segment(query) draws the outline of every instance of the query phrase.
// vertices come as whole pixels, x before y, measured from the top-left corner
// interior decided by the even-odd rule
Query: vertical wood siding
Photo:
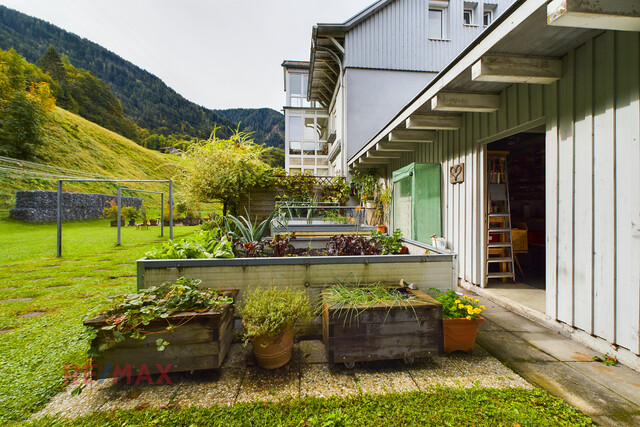
[[[495,113],[465,113],[460,131],[438,131],[436,143],[419,145],[416,151],[390,163],[387,174],[413,161],[442,163],[442,183],[443,232],[451,249],[459,254],[459,279],[481,286],[484,275],[485,206],[484,193],[484,144],[546,121],[546,312],[551,317],[640,354],[640,105],[640,34],[631,32],[607,32],[566,54],[563,60],[563,79],[551,85],[512,85],[501,93],[501,108]],[[449,185],[448,167],[465,162],[465,183]]]
[[[345,41],[347,55],[344,66],[353,67],[420,71],[437,71],[442,69],[483,31],[482,20],[483,0],[477,1],[476,13],[480,26],[463,26],[463,0],[450,0],[446,15],[448,31],[448,40],[428,40],[428,18],[429,0],[396,0],[348,32]],[[494,19],[508,8],[516,0],[494,0],[485,2],[497,8]]]

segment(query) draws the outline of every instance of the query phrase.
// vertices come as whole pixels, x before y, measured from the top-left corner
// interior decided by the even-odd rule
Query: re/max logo
[[[98,366],[95,364],[86,364],[79,367],[74,364],[66,364],[64,367],[64,384],[92,384],[95,380],[99,385],[108,378],[112,378],[113,384],[117,383],[119,378],[126,378],[126,384],[139,384],[142,382],[146,382],[151,385],[155,384],[157,385],[166,382],[166,384],[172,384],[168,374],[173,365],[169,364],[164,367],[160,364],[155,365],[159,374],[158,379],[154,382],[147,364],[141,364],[134,381],[132,373],[133,368],[131,364],[127,364],[123,366],[117,365],[107,364],[99,378],[97,370]]]

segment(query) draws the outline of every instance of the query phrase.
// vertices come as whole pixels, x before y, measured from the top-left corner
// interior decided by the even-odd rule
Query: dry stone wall
[[[10,210],[10,218],[26,222],[55,222],[57,218],[57,192],[53,191],[29,190],[29,191],[16,191],[16,207]],[[101,218],[103,209],[109,205],[109,201],[116,200],[118,196],[102,194],[62,192],[62,210],[63,220],[87,220]],[[138,209],[142,206],[142,199],[135,197],[122,197],[122,206],[132,206]]]

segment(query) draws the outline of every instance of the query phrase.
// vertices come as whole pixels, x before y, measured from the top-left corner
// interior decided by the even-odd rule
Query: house
[[[286,103],[284,107],[285,119],[285,170],[291,173],[306,173],[316,176],[329,176],[328,146],[330,141],[328,133],[328,114],[327,109],[321,106],[317,101],[307,101],[307,92],[309,63],[302,61],[284,61],[282,65],[284,74],[284,89],[286,93]]]
[[[499,174],[507,175],[512,222],[522,222],[528,240],[525,253],[515,254],[527,273],[518,275],[518,281],[533,286],[520,303],[590,347],[614,354],[631,367],[640,368],[640,65],[640,11],[637,1],[591,0],[518,0],[437,74],[411,100],[389,111],[384,125],[370,124],[368,131],[348,130],[358,142],[346,148],[348,168],[373,169],[388,182],[394,181],[393,172],[414,162],[440,164],[442,229],[448,248],[458,255],[457,273],[460,284],[471,289],[487,290],[517,286],[492,277],[490,219],[495,212],[492,185],[500,183]],[[329,91],[322,91],[316,63],[311,65],[313,100],[329,96]],[[374,104],[387,107],[386,93],[370,100]],[[495,158],[507,159],[496,171]],[[347,90],[358,86],[347,77]],[[313,34],[326,34],[320,25]],[[355,58],[345,58],[346,64],[354,64]],[[348,40],[340,46],[352,47]]]
[[[287,99],[284,115],[292,117],[286,121],[286,139],[286,168],[294,173],[307,169],[316,173],[325,173],[325,155],[329,165],[329,174],[346,176],[348,172],[348,161],[417,93],[421,90],[461,51],[515,1],[513,0],[481,0],[473,1],[449,0],[380,0],[343,23],[320,23],[313,27],[310,59],[308,63],[296,61],[284,61]],[[291,77],[303,84],[308,101],[300,99],[297,88],[287,83]],[[319,146],[313,149],[311,141],[295,139],[306,132],[311,139],[320,134]],[[312,114],[324,118],[321,123],[315,122],[315,131],[311,127],[311,119],[304,114]],[[306,123],[299,132],[300,115]],[[325,116],[328,117],[327,130],[322,129]],[[310,158],[312,151],[319,165]],[[304,71],[309,77],[297,77]]]

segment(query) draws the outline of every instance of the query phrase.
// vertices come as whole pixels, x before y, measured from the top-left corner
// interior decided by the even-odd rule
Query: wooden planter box
[[[234,321],[234,304],[223,305],[220,311],[195,312],[181,312],[173,314],[166,319],[155,320],[145,327],[146,332],[160,332],[148,335],[143,341],[129,338],[117,344],[92,361],[97,367],[95,371],[99,377],[114,377],[116,366],[120,370],[126,370],[129,364],[132,377],[136,376],[141,366],[145,364],[150,374],[160,373],[159,366],[162,371],[167,371],[167,365],[171,365],[169,373],[210,369],[216,369],[220,367],[232,342]],[[99,330],[91,346],[100,346],[107,343],[106,337],[111,335],[111,331],[103,331],[99,328],[107,325],[103,316],[98,316],[83,322],[88,326],[92,326]],[[155,342],[160,337],[170,343],[163,351],[158,351]],[[172,332],[165,331],[169,321],[172,324],[184,323]],[[231,290],[234,300],[239,291]],[[104,371],[110,364],[110,369],[105,375]]]
[[[346,367],[352,366],[353,362],[378,360],[403,359],[408,362],[417,357],[429,357],[442,354],[443,348],[442,309],[441,304],[420,290],[407,290],[420,300],[412,300],[412,307],[407,303],[390,308],[385,305],[374,306],[367,309],[356,318],[349,318],[347,313],[333,308],[327,301],[323,300],[322,321],[323,339],[330,363],[345,363]]]

